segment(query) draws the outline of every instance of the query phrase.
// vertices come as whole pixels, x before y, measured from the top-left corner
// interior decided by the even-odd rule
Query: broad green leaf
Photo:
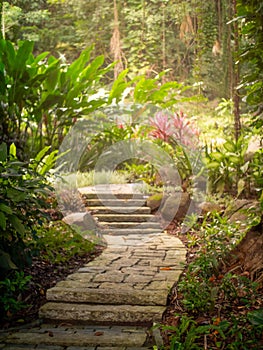
[[[21,221],[17,216],[13,215],[9,216],[9,218],[10,222],[15,229],[19,234],[24,234],[25,232],[25,228]]]
[[[0,95],[5,95],[6,89],[6,84],[4,70],[4,66],[0,61]]]
[[[24,41],[19,48],[16,55],[15,62],[15,71],[17,74],[18,75],[22,75],[26,67],[26,63],[30,53],[32,53],[34,45],[34,42],[30,41]]]
[[[246,162],[240,169],[242,172],[243,173],[245,174],[248,170],[250,163],[250,161]]]
[[[6,69],[7,69],[9,74],[12,76],[15,68],[15,61],[16,55],[15,50],[13,45],[10,41],[6,41],[5,49],[6,57]]]
[[[206,167],[208,169],[212,169],[210,170],[214,169],[218,169],[220,165],[220,163],[216,161],[212,161],[208,163],[207,162]]]
[[[10,155],[14,157],[15,159],[16,157],[16,147],[14,143],[12,143],[9,150]]]
[[[238,198],[240,194],[244,191],[245,187],[245,181],[242,179],[241,178],[238,182],[237,186],[237,190],[238,194],[237,192],[237,196]]]
[[[2,212],[0,210],[0,227],[4,230],[6,230],[6,215]]]
[[[12,262],[10,255],[4,251],[0,249],[0,266],[1,270],[10,270],[17,269],[16,265]]]
[[[50,93],[55,89],[59,81],[60,75],[60,71],[58,67],[57,69],[55,69],[50,72],[49,73],[45,80],[45,85]]]
[[[84,85],[82,84],[75,83],[72,87],[68,92],[66,96],[66,105],[69,107],[74,106],[75,103],[74,99],[80,95],[83,91],[84,89]]]
[[[100,73],[97,72],[98,68],[101,67],[104,62],[104,56],[102,55],[97,57],[81,72],[80,77],[80,79],[84,79],[92,81],[96,79],[95,75],[96,73],[98,77],[100,77]]]
[[[235,155],[233,155],[229,156],[229,158],[230,162],[234,164],[235,165],[240,165],[240,157],[239,157]]]
[[[84,68],[89,61],[90,59],[90,54],[93,48],[93,46],[91,46],[84,50],[80,55],[69,67],[66,74],[71,80],[73,82],[77,81],[77,79]]]
[[[34,61],[34,65],[36,65],[40,62],[42,61],[48,56],[49,52],[44,52],[35,57]]]
[[[0,211],[1,211],[7,214],[12,214],[13,212],[11,208],[5,204],[4,203],[0,203]]]
[[[38,163],[38,161],[39,163],[42,159],[47,153],[51,147],[52,146],[47,146],[43,148],[37,155],[34,160]]]
[[[221,162],[225,159],[225,155],[223,153],[219,152],[214,152],[210,153],[211,160],[212,159],[213,159],[219,162]]]
[[[45,175],[48,171],[52,169],[56,161],[56,156],[58,152],[58,150],[56,150],[54,151],[48,155],[43,159],[43,164],[39,170],[38,171],[40,175]]]
[[[21,191],[14,188],[7,188],[6,193],[7,193],[7,197],[13,201],[14,202],[20,202],[25,200],[27,195],[26,193]]]
[[[7,147],[6,143],[2,143],[1,145],[0,143],[0,161],[3,162],[7,160]]]
[[[262,309],[252,311],[248,313],[248,320],[249,320],[251,324],[259,326],[263,326],[263,308],[260,308]]]
[[[115,97],[117,100],[120,99],[121,95],[127,86],[127,84],[125,80],[125,76],[126,77],[128,73],[128,69],[124,70],[119,74],[117,78],[114,82],[111,90],[109,96],[108,102],[111,103]]]
[[[235,152],[236,148],[235,144],[234,143],[230,141],[226,141],[223,145],[223,146],[227,151],[231,152]]]
[[[59,104],[61,105],[63,103],[64,97],[61,95],[49,94],[44,97],[39,107],[39,109],[46,110]]]
[[[226,185],[224,180],[223,179],[219,179],[216,183],[216,188],[219,194],[222,195],[224,191],[225,187],[225,185]]]

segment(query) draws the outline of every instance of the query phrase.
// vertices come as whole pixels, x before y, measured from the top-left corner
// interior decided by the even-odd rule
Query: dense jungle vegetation
[[[5,325],[11,325],[18,320],[27,321],[23,311],[29,307],[24,300],[30,287],[39,298],[45,293],[40,280],[35,281],[30,266],[47,265],[59,274],[61,264],[95,256],[100,244],[83,239],[82,235],[63,224],[56,194],[63,198],[64,211],[74,211],[79,204],[73,194],[76,187],[91,185],[98,160],[106,148],[122,141],[143,140],[159,147],[167,154],[180,176],[179,188],[194,197],[196,193],[193,185],[196,176],[206,180],[206,200],[220,206],[197,217],[187,217],[188,222],[193,220],[189,233],[183,235],[178,221],[170,230],[180,235],[196,260],[191,260],[178,286],[178,293],[182,307],[181,314],[170,313],[162,327],[167,349],[201,349],[203,338],[214,349],[259,349],[263,342],[262,263],[263,156],[262,147],[263,103],[263,5],[261,0],[130,0],[11,0],[0,2],[0,238],[0,313]],[[160,193],[165,185],[156,168],[148,160],[129,159],[118,165],[114,172],[112,182],[133,182],[145,180],[151,193]],[[253,274],[248,268],[237,275],[222,266],[222,261],[240,243],[251,248],[246,240],[251,230],[259,233],[260,240],[256,248]],[[251,205],[247,213],[246,229],[240,235],[240,229],[221,215],[221,211],[237,200],[248,201]],[[79,131],[80,138],[89,140],[88,146],[75,150],[79,145],[68,136],[73,128]],[[66,186],[54,189],[55,183],[62,173],[68,181]],[[105,173],[103,168],[95,181],[103,183]],[[78,172],[78,184],[72,184],[72,174]],[[202,290],[202,299],[195,291]],[[223,314],[217,313],[219,304]],[[170,181],[169,186],[178,186]],[[159,159],[155,162],[160,169]]]

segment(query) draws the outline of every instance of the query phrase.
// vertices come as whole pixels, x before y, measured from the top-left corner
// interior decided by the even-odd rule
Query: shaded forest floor
[[[196,336],[196,344],[200,345],[200,349],[222,349],[229,344],[233,343],[239,350],[238,343],[247,340],[249,345],[251,341],[251,349],[263,349],[263,321],[262,317],[263,303],[263,228],[262,221],[258,226],[249,231],[241,241],[227,256],[219,265],[218,271],[208,279],[210,286],[212,292],[222,289],[222,293],[215,297],[215,305],[211,308],[211,312],[202,311],[194,309],[190,310],[184,304],[185,295],[181,294],[178,285],[187,274],[198,275],[191,271],[189,273],[189,264],[195,261],[198,251],[200,251],[200,247],[195,246],[191,246],[187,235],[181,233],[180,229],[173,223],[168,228],[169,233],[178,236],[187,248],[187,263],[184,271],[170,296],[167,310],[164,316],[164,326],[162,329],[163,338],[168,349],[172,340],[180,339],[183,343],[187,341],[187,333],[193,324],[195,329],[201,329],[199,327],[212,325],[213,332],[199,339],[198,331],[192,336],[192,342]],[[257,334],[253,333],[251,325],[248,315],[260,309],[260,319],[257,320],[259,325]],[[221,325],[227,336],[228,334],[227,326],[233,327],[233,332],[229,334],[229,338],[222,341],[221,336],[224,337],[220,330]],[[225,283],[225,276],[229,276],[228,285],[221,286]],[[245,281],[241,289],[238,285],[239,281]],[[182,318],[191,322],[187,325],[183,323]],[[195,294],[201,298],[202,289]],[[257,336],[257,340],[253,339],[249,339]]]
[[[227,299],[225,295],[217,298],[216,303],[217,315],[213,312],[209,313],[201,312],[199,313],[194,310],[190,312],[186,310],[183,304],[184,295],[178,291],[176,287],[170,296],[167,310],[164,316],[164,324],[168,327],[179,327],[182,315],[186,315],[194,321],[196,326],[214,324],[219,323],[224,320],[229,320],[230,315],[238,320],[252,311],[263,308],[263,301],[262,297],[263,289],[263,271],[262,267],[263,259],[263,242],[262,225],[258,225],[258,227],[247,235],[229,256],[225,263],[221,265],[217,274],[212,276],[209,280],[213,285],[214,288],[218,288],[222,282],[223,276],[233,272],[235,276],[244,277],[254,282],[258,282],[255,293],[245,290],[241,297]],[[14,316],[0,324],[1,328],[6,329],[21,327],[25,324],[37,322],[39,309],[46,301],[46,290],[52,287],[59,281],[65,279],[67,275],[73,273],[86,263],[92,260],[101,253],[103,247],[97,246],[93,252],[88,254],[79,256],[77,254],[66,262],[53,264],[45,260],[41,259],[41,254],[33,259],[33,265],[25,269],[25,275],[32,275],[28,290],[19,296],[20,300],[25,302],[28,306],[20,311]],[[185,276],[187,270],[190,263],[194,261],[198,250],[196,246],[189,244],[189,236],[181,233],[180,229],[176,223],[172,223],[167,230],[169,234],[176,235],[180,238],[187,248],[187,262],[184,273],[182,274],[181,279]],[[170,329],[162,332],[163,338],[168,347],[170,343],[174,332]],[[209,337],[208,341],[216,343],[218,336],[218,332],[214,331]],[[248,321],[244,317],[242,328],[250,327]],[[244,304],[242,297],[246,299],[253,298],[253,300]],[[262,347],[263,345],[263,333],[262,335]],[[252,294],[247,295],[248,291]]]
[[[76,255],[65,262],[57,263],[52,263],[41,257],[41,253],[38,257],[34,257],[32,265],[24,270],[26,276],[32,276],[28,286],[27,290],[20,295],[19,299],[25,303],[26,307],[21,310],[15,315],[10,315],[10,320],[0,321],[0,329],[9,329],[15,327],[20,327],[27,323],[37,322],[39,308],[46,303],[46,291],[55,286],[57,282],[65,279],[68,275],[77,271],[78,269],[94,259],[100,254],[104,248],[100,246],[96,246],[94,251],[83,255]]]

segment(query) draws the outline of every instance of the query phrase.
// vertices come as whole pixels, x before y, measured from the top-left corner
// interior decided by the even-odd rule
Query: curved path
[[[68,276],[66,280],[60,282],[53,288],[47,291],[48,302],[40,309],[40,317],[44,322],[41,326],[2,336],[2,348],[16,350],[27,349],[50,350],[78,350],[141,349],[149,348],[161,341],[155,331],[151,332],[152,325],[161,321],[163,313],[166,307],[168,293],[181,274],[185,260],[186,250],[179,239],[157,229],[158,225],[155,220],[148,212],[142,195],[115,193],[118,198],[116,202],[104,195],[104,200],[112,202],[105,213],[105,203],[101,207],[101,201],[96,203],[96,197],[87,189],[81,191],[87,205],[105,228],[107,247],[99,257],[78,270],[78,272]],[[124,203],[129,202],[128,207],[134,208],[134,203],[143,200],[144,204],[136,207],[131,214],[124,211],[118,212],[117,208],[124,207]]]

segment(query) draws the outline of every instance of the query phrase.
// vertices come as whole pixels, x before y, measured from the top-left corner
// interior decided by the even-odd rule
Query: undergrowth
[[[250,279],[248,274],[235,274],[235,270],[227,271],[225,267],[229,253],[240,241],[244,235],[240,233],[238,226],[232,224],[216,213],[212,218],[207,218],[198,229],[199,233],[194,235],[194,241],[189,240],[189,246],[195,249],[195,259],[189,263],[176,288],[177,298],[181,311],[173,314],[172,319],[165,325],[160,326],[166,345],[161,349],[200,350],[225,349],[234,350],[263,349],[263,319],[262,296],[257,284]]]
[[[66,263],[75,257],[80,257],[85,256],[89,253],[93,253],[95,249],[95,244],[84,238],[83,236],[61,221],[47,222],[41,227],[36,229],[35,233],[33,238],[28,238],[25,242],[26,247],[31,251],[32,259],[37,258],[44,267],[46,263],[51,264],[55,267]],[[28,289],[31,288],[33,283],[32,276],[26,274],[22,271],[16,270],[11,270],[4,280],[0,281],[0,315],[2,320],[10,321],[17,316],[15,315],[23,309],[30,308],[31,306],[28,302],[24,301],[24,296],[28,293]]]

